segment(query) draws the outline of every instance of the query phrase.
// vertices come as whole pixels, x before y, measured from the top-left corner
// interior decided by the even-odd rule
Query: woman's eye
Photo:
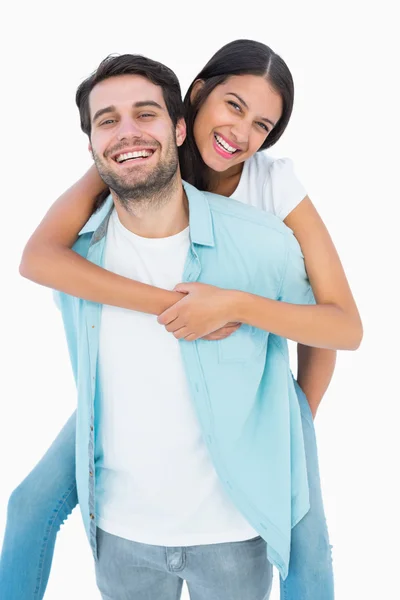
[[[265,123],[260,122],[256,123],[262,128],[268,133],[269,133],[269,129],[265,124]]]
[[[236,103],[232,101],[228,101],[228,105],[229,104],[236,110],[240,112],[241,112],[241,107]]]

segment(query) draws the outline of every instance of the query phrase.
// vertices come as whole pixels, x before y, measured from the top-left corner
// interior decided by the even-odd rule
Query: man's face
[[[186,131],[183,119],[174,128],[163,97],[162,89],[144,77],[137,75],[123,75],[109,78],[96,85],[90,93],[89,102],[91,121],[90,149],[101,177],[117,195],[122,204],[127,204],[129,200],[150,197],[165,188],[175,175],[178,168],[178,160],[177,147],[183,143]]]

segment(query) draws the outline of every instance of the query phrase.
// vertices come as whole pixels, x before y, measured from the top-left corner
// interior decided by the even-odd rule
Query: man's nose
[[[128,138],[136,137],[140,138],[142,136],[142,132],[140,128],[134,119],[124,119],[120,121],[117,136],[119,140],[130,139]]]

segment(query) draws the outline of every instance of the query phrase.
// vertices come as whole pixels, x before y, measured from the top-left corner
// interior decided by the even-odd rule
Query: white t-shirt
[[[245,540],[258,535],[234,506],[222,487],[208,453],[189,392],[178,340],[158,323],[155,316],[105,305],[102,311],[99,352],[100,399],[96,408],[99,412],[99,425],[96,438],[96,489],[98,526],[109,533],[137,542],[165,546],[185,546]],[[105,251],[105,268],[124,276],[170,290],[181,280],[189,247],[189,228],[172,237],[157,239],[142,238],[124,228],[114,210],[109,222]]]
[[[232,197],[237,200],[273,214],[283,220],[303,199],[308,194],[295,175],[292,161],[286,158],[280,159],[274,159],[263,152],[259,152],[245,162],[239,184]]]
[[[246,540],[258,535],[234,506],[222,487],[207,451],[189,393],[178,341],[158,323],[155,316],[105,305],[102,312],[99,353],[99,370],[101,397],[96,408],[99,412],[99,425],[96,438],[96,508],[99,527],[111,534],[137,542],[166,546],[185,546]],[[189,246],[189,229],[168,238],[150,239],[137,236],[122,226],[114,210],[109,222],[105,251],[105,268],[129,278],[169,290],[181,281]],[[284,219],[307,194],[294,175],[291,162],[286,159],[275,160],[259,152],[245,163],[239,186],[231,197],[273,213]]]

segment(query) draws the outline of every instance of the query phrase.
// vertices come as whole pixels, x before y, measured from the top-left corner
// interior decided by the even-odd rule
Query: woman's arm
[[[315,418],[317,410],[328,388],[332,378],[335,367],[337,351],[315,348],[299,344],[297,346],[297,382],[302,389],[308,401],[314,419]]]
[[[335,327],[340,328],[343,336],[343,348],[331,346],[335,349],[357,349],[363,338],[363,329],[361,319],[341,262],[325,224],[307,195],[303,200],[287,217],[284,222],[292,230],[300,245],[304,256],[306,269],[317,304],[327,312],[332,309],[336,311],[331,321],[326,320],[324,330],[328,333],[332,333]]]
[[[336,364],[336,351],[329,350],[297,344],[297,381],[304,392],[309,404],[313,418],[315,418],[318,408],[330,384]],[[324,301],[320,294],[320,288],[324,289],[324,284],[317,285],[320,266],[314,264],[314,255],[320,252],[324,253],[326,245],[326,236],[328,236],[328,247],[333,246],[328,233],[317,212],[307,197],[298,207],[299,211],[294,210],[288,216],[285,223],[292,228],[302,248],[305,259],[306,268],[310,278],[310,272],[314,273],[312,284],[315,297],[317,301]],[[350,291],[350,296],[347,300],[358,320],[360,318]],[[333,248],[334,260],[338,260],[335,249]],[[346,277],[344,288],[348,287]],[[322,226],[322,236],[319,230]],[[339,272],[342,270],[339,263]],[[305,237],[310,243],[304,241]],[[346,303],[346,291],[344,297]]]
[[[359,347],[362,337],[362,327],[361,320],[341,263],[331,238],[321,218],[309,198],[307,197],[286,217],[285,222],[293,231],[300,245],[305,258],[306,269],[317,305],[298,305],[281,302],[280,303],[247,294],[237,295],[237,320],[272,332],[292,340],[309,346],[337,350],[354,350]]]
[[[284,222],[292,229],[300,244],[304,255],[309,279],[318,305],[303,305],[280,302],[244,292],[222,289],[197,283],[191,284],[181,284],[174,288],[188,296],[159,316],[159,321],[178,337],[192,340],[207,334],[229,321],[244,323],[270,332],[305,345],[334,350],[344,349],[351,350],[357,349],[362,339],[362,324],[343,269],[335,248],[324,224],[307,196],[292,212]],[[208,306],[214,306],[211,315]]]
[[[99,303],[112,305],[153,314],[159,314],[182,298],[182,294],[157,288],[122,277],[99,267],[83,258],[71,249],[78,236],[79,232],[92,214],[99,195],[107,189],[99,176],[96,167],[92,166],[84,176],[61,196],[51,207],[25,246],[20,266],[21,275],[39,284],[53,288],[71,295]]]

